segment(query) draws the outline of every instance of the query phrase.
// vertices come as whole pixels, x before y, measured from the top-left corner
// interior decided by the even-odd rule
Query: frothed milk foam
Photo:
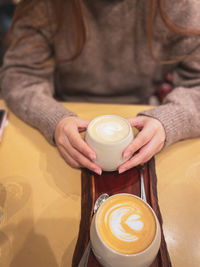
[[[156,224],[154,216],[152,212],[148,206],[143,202],[139,199],[133,196],[124,194],[120,195],[113,196],[106,201],[102,205],[99,209],[97,216],[97,229],[99,234],[102,239],[109,247],[118,252],[126,254],[133,254],[138,253],[146,249],[152,242],[154,238],[156,230]]]
[[[113,143],[118,142],[121,140],[122,140],[128,136],[130,129],[126,121],[122,119],[117,117],[118,116],[110,118],[109,115],[107,118],[105,115],[105,117],[98,119],[94,121],[90,128],[90,132],[93,138],[101,142],[108,143]]]

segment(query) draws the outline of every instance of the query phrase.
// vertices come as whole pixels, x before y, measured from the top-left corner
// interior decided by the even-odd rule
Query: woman
[[[88,121],[82,118],[77,117],[75,113],[64,108],[57,100],[72,101],[121,103],[126,104],[148,104],[151,97],[156,94],[156,88],[164,79],[168,72],[172,73],[172,81],[175,88],[165,99],[163,104],[129,119],[132,125],[138,128],[140,132],[134,140],[124,151],[124,158],[134,155],[129,160],[118,168],[120,173],[130,168],[147,161],[164,147],[182,139],[200,136],[200,64],[199,59],[200,51],[199,47],[200,41],[198,28],[200,21],[200,1],[191,0],[178,2],[171,0],[165,2],[161,0],[94,0],[47,0],[31,1],[24,0],[19,4],[14,17],[11,32],[11,44],[4,58],[4,63],[1,73],[1,86],[3,96],[12,110],[25,121],[38,128],[51,143],[55,142],[62,156],[73,167],[86,167],[101,175],[101,168],[93,162],[95,154],[80,137],[79,132],[87,128]]]

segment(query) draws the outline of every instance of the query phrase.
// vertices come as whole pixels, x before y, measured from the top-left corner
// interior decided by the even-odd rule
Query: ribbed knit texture
[[[44,28],[38,32],[32,25],[33,21],[40,23],[47,18],[47,8],[42,1],[39,5],[32,9],[31,13],[16,24],[13,35],[16,40],[27,32],[31,34],[13,48],[8,49],[4,59],[4,63],[0,73],[0,85],[3,96],[12,110],[24,120],[40,130],[52,144],[55,127],[59,120],[65,116],[76,114],[64,108],[54,97],[55,96],[64,101],[95,102],[131,104],[148,104],[151,96],[155,94],[157,86],[162,83],[167,73],[171,71],[175,88],[167,97],[163,105],[141,113],[158,119],[162,122],[167,135],[166,146],[182,139],[200,136],[200,59],[191,57],[181,62],[172,64],[158,64],[149,53],[147,37],[147,26],[148,0],[85,0],[84,2],[88,34],[88,38],[82,54],[74,61],[57,65],[54,58],[63,59],[70,57],[71,44],[66,42],[66,32],[72,26],[67,19],[62,30],[49,45],[46,41],[51,35],[51,28]],[[156,14],[153,31],[153,53],[158,60],[169,60],[189,53],[200,55],[200,39],[196,37],[180,37],[166,28],[157,13]],[[166,3],[166,9],[170,18],[178,25],[200,28],[200,0],[177,1],[169,0]]]

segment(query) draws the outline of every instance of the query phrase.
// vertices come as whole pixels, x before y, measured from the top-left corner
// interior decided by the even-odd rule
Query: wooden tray
[[[81,218],[78,238],[72,261],[72,267],[77,267],[87,245],[89,238],[89,233],[90,225],[93,213],[93,207],[96,199],[103,193],[107,193],[111,195],[118,193],[130,193],[135,195],[140,196],[140,183],[139,168],[133,168],[119,175],[118,172],[103,172],[101,176],[93,173],[83,168],[81,177],[82,185],[82,199],[81,203],[82,209],[81,214]],[[158,203],[157,192],[157,179],[155,171],[155,162],[153,157],[145,166],[143,169],[145,188],[147,200],[148,202],[154,210],[159,220],[161,227],[161,244],[159,252],[156,258],[151,267],[171,267],[171,264],[166,244],[164,237],[162,226],[162,219]],[[100,262],[99,264],[92,252],[91,251],[89,258],[88,267],[101,267]]]

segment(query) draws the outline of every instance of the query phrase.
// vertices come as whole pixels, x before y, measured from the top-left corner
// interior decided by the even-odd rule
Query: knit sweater
[[[141,113],[158,119],[164,126],[166,133],[166,146],[183,139],[200,136],[200,59],[195,55],[172,64],[161,64],[153,59],[149,52],[147,36],[147,26],[148,0],[84,0],[84,7],[87,25],[88,37],[81,55],[73,61],[57,64],[55,58],[62,59],[69,58],[71,51],[71,46],[66,40],[66,32],[71,25],[66,18],[62,29],[49,44],[46,40],[52,35],[52,28],[48,26],[40,30],[36,29],[32,22],[33,20],[41,22],[47,16],[47,8],[43,2],[32,9],[28,15],[16,23],[12,37],[18,39],[28,31],[30,34],[13,47],[8,48],[0,74],[0,86],[2,90],[2,94],[7,103],[14,112],[25,121],[37,128],[52,142],[55,128],[59,120],[66,116],[75,115],[76,110],[70,111],[62,106],[57,99],[65,101],[97,102],[131,104],[148,104],[149,98],[155,94],[156,87],[163,81],[167,73],[171,72],[173,81],[174,89],[165,99],[163,104]],[[187,54],[200,55],[200,38],[191,36],[179,36],[166,28],[159,15],[156,13],[153,25],[153,39],[152,43],[154,56],[159,60],[166,60],[175,59]],[[168,0],[165,7],[168,15],[176,24],[190,28],[198,28],[200,24],[200,0],[194,0],[178,1]]]

